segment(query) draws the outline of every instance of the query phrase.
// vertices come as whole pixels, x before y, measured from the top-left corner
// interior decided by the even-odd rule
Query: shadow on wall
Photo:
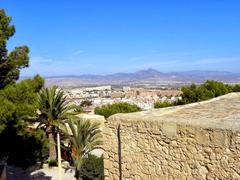
[[[118,156],[119,170],[119,180],[122,180],[122,161],[121,146],[121,136],[120,132],[121,134],[120,127],[122,126],[118,125],[117,131],[118,143]]]

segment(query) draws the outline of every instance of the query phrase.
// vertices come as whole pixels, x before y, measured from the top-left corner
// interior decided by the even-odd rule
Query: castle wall
[[[146,113],[142,112],[129,115],[118,114],[111,117],[106,121],[104,131],[104,171],[106,180],[142,180],[173,179],[189,180],[202,179],[240,179],[240,140],[239,111],[237,106],[240,98],[234,102],[230,101],[233,107],[228,106],[229,110],[224,115],[220,109],[218,115],[214,114],[215,119],[211,121],[212,116],[206,121],[199,119],[188,120],[192,118],[190,109],[185,110],[188,115],[182,116],[186,119],[173,120],[169,120],[173,113],[167,112],[168,115],[160,115],[165,113],[156,111]],[[203,104],[201,107],[197,105],[189,108],[201,110],[207,106]],[[213,104],[206,105],[210,107],[216,104],[219,108],[220,101]],[[180,116],[178,112],[183,112],[185,108],[176,112],[176,117]],[[201,118],[206,119],[208,114],[204,114]],[[232,99],[224,99],[223,102],[225,102]]]

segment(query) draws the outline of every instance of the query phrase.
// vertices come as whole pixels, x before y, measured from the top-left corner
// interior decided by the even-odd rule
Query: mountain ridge
[[[131,73],[118,73],[102,75],[77,75],[59,76],[45,77],[46,85],[49,86],[53,85],[57,85],[61,87],[74,87],[92,85],[107,85],[105,84],[114,85],[119,85],[142,86],[159,86],[167,84],[171,86],[182,85],[193,83],[200,83],[205,81],[209,79],[214,80],[221,81],[227,83],[235,83],[240,82],[240,73],[235,73],[223,71],[201,71],[197,70],[181,72],[174,72],[164,73],[154,69],[150,68],[145,70],[141,70]]]
[[[106,74],[101,75],[95,74],[87,74],[73,75],[69,75],[45,76],[45,78],[49,78],[66,77],[100,77],[104,77],[122,75],[130,75],[135,74],[146,73],[166,75],[186,74],[196,75],[205,74],[210,74],[227,75],[240,75],[240,73],[237,73],[225,71],[213,71],[207,70],[209,71],[201,70],[196,70],[184,71],[162,72],[152,68],[148,68],[150,69],[135,71],[137,72],[122,72]]]

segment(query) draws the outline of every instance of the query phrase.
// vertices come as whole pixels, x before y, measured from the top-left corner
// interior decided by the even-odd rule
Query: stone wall
[[[206,118],[211,119],[211,107],[217,103],[209,103],[186,106],[174,109],[169,108],[163,111],[157,111],[115,115],[109,118],[105,124],[104,133],[104,151],[104,171],[106,180],[134,180],[183,179],[236,179],[240,179],[240,132],[238,120],[236,118],[235,125],[231,120],[230,124],[226,125],[227,119],[230,117],[228,112],[218,115],[219,123],[216,123],[216,116],[212,124],[210,119],[207,124],[204,121],[205,117],[193,116],[191,114],[191,110],[194,109],[202,110],[208,106],[210,110],[205,113]],[[231,117],[239,118],[239,112],[236,106],[236,112],[232,108]],[[179,119],[179,123],[176,119],[181,112],[181,116],[185,113],[186,120]],[[201,119],[203,123],[195,123],[192,121],[187,121],[188,118],[196,121]],[[219,101],[232,99],[225,95],[225,98],[218,100],[217,104],[219,105]],[[171,120],[174,114],[176,115],[174,120]]]

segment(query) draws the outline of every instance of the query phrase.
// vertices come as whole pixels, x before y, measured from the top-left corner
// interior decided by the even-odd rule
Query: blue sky
[[[39,73],[44,76],[91,74],[105,74],[119,72],[132,72],[143,69],[152,68],[159,70],[163,72],[197,70],[210,70],[239,72],[240,64],[240,0],[41,0],[37,1],[33,0],[0,0],[0,7],[5,9],[8,15],[12,17],[12,22],[16,27],[17,32],[13,38],[11,38],[8,45],[10,49],[16,46],[25,44],[29,46],[31,51],[30,67],[22,71],[22,76],[27,76]]]

